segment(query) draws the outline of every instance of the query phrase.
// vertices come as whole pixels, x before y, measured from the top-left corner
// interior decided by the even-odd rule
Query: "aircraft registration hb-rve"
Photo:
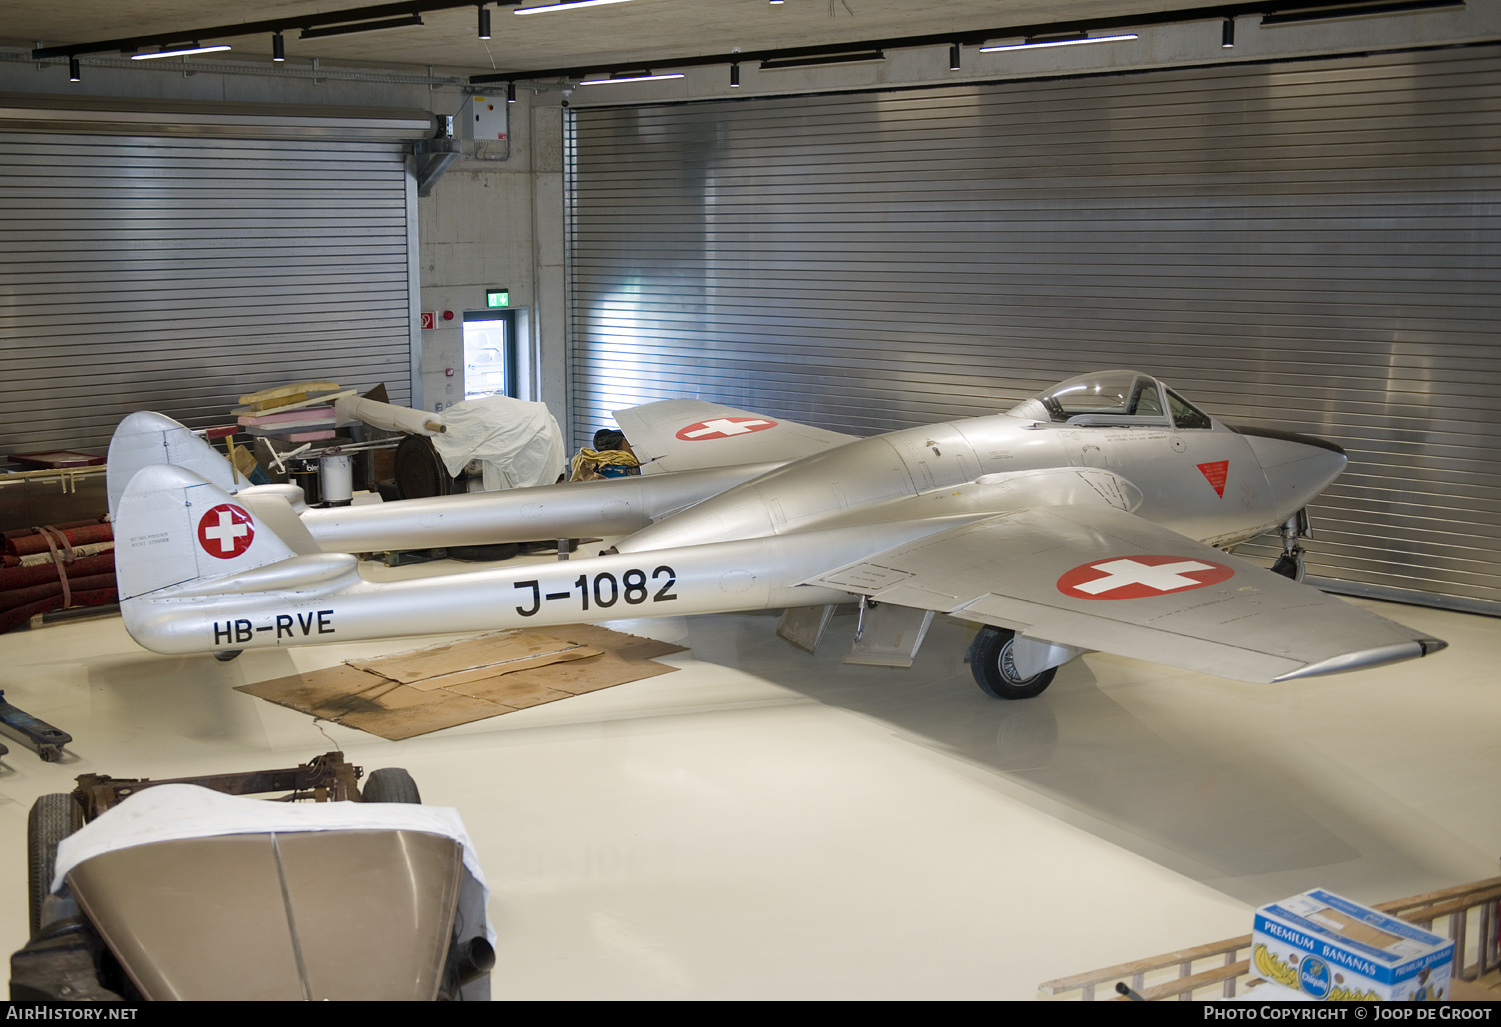
[[[1306,506],[1348,463],[1339,447],[1312,437],[1221,425],[1149,375],[1112,370],[1071,379],[1003,413],[858,438],[696,400],[659,401],[614,413],[645,468],[639,477],[360,506],[308,509],[295,485],[237,487],[227,461],[173,420],[154,414],[132,414],[118,428],[108,460],[118,579],[125,626],[140,644],[161,654],[193,653],[637,617],[784,608],[779,633],[811,650],[837,603],[862,605],[853,660],[909,665],[936,611],[982,625],[969,652],[976,679],[992,696],[1023,699],[1043,691],[1060,665],[1088,650],[1100,650],[1245,681],[1268,682],[1379,665],[1435,652],[1446,644],[1300,584]],[[361,578],[356,552],[588,536],[622,536],[611,550],[594,557],[379,583]],[[1222,550],[1280,525],[1285,553],[1275,574]]]

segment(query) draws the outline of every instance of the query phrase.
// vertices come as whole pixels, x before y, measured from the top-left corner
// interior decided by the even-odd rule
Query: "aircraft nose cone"
[[[1332,444],[1318,446],[1308,459],[1322,476],[1322,483],[1318,487],[1319,492],[1330,484],[1345,470],[1349,462],[1348,456],[1343,449]]]
[[[1304,507],[1339,476],[1348,464],[1348,456],[1342,448],[1332,442],[1313,436],[1266,429],[1236,427],[1237,431],[1245,437],[1262,468],[1272,490],[1278,518],[1286,518]]]

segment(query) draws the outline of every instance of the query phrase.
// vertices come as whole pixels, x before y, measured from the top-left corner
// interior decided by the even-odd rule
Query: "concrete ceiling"
[[[1161,12],[1193,6],[1192,0],[1173,4],[1146,0],[790,0],[776,5],[764,0],[633,0],[606,6],[522,16],[491,2],[492,39],[478,40],[474,6],[424,14],[424,26],[301,41],[293,29],[286,34],[287,60],[379,66],[429,66],[470,74],[633,63],[732,52],[825,45],[940,33],[972,33],[1002,27]],[[389,0],[112,0],[4,0],[0,44],[11,47],[60,46],[162,33],[190,39],[195,28],[247,24],[310,13],[329,14]],[[230,60],[270,59],[272,37],[263,31],[254,35],[204,37],[200,42],[229,42]]]

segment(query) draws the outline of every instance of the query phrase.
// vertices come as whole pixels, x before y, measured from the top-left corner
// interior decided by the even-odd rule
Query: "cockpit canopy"
[[[1128,370],[1110,370],[1085,374],[1060,383],[1007,411],[1011,415],[1035,420],[1083,426],[1131,426],[1185,429],[1211,429],[1213,425],[1210,418],[1152,376]]]

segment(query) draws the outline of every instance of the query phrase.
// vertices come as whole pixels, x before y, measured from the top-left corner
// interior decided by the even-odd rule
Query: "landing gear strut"
[[[994,698],[1011,700],[1032,698],[1044,691],[1055,677],[1057,667],[1050,667],[1029,678],[1021,678],[1017,673],[1013,662],[1012,651],[1015,640],[1015,632],[986,625],[977,634],[968,651],[968,656],[974,678],[981,689]]]
[[[1287,519],[1283,524],[1280,531],[1282,540],[1283,552],[1271,568],[1272,572],[1299,582],[1303,581],[1306,573],[1305,560],[1305,550],[1298,543],[1299,539],[1312,537],[1307,511],[1303,509]]]

